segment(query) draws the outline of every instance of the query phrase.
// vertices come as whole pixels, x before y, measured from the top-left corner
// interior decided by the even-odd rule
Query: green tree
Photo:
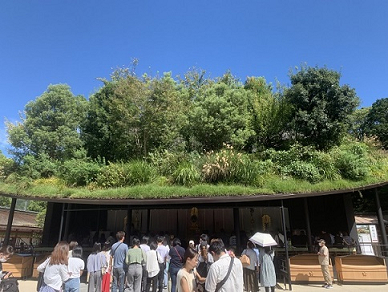
[[[388,98],[384,98],[378,100],[372,104],[372,106],[366,118],[365,127],[365,133],[369,136],[376,136],[380,141],[385,149],[388,149]]]
[[[222,149],[224,143],[232,144],[235,147],[240,149],[244,147],[247,141],[254,133],[251,127],[250,115],[248,109],[248,96],[247,92],[236,78],[229,73],[227,73],[214,83],[207,85],[204,90],[199,91],[198,95],[193,102],[193,106],[189,114],[188,112],[190,133],[205,151]]]
[[[177,89],[177,85],[168,72],[161,78],[151,78],[145,75],[141,79],[135,76],[129,72],[114,73],[111,81],[105,81],[102,89],[90,98],[90,108],[86,122],[83,128],[83,133],[88,151],[92,158],[105,157],[106,161],[127,161],[132,158],[146,157],[148,153],[162,148],[167,149],[182,148],[183,139],[180,134],[182,126],[186,123],[185,104]]]
[[[266,83],[265,77],[249,77],[246,81],[244,87],[248,91],[249,101],[249,109],[252,116],[251,122],[255,135],[251,137],[250,145],[248,145],[248,148],[262,150],[266,148],[273,148],[278,149],[282,147],[284,143],[283,137],[287,130],[287,125],[289,124],[291,117],[291,107],[281,93],[282,92],[273,93],[271,85]]]
[[[80,138],[80,123],[85,117],[87,102],[85,98],[81,96],[74,96],[71,92],[69,86],[62,84],[49,86],[46,92],[35,100],[30,102],[25,106],[24,117],[21,117],[21,122],[14,124],[8,122],[7,125],[9,140],[12,146],[11,152],[15,157],[18,162],[22,162],[27,155],[35,157],[42,155],[46,155],[51,159],[61,161],[71,158],[76,150],[82,148],[82,141]]]
[[[365,134],[365,131],[366,119],[370,110],[370,106],[366,108],[356,109],[355,112],[350,115],[349,120],[349,128],[348,130],[351,135],[357,139],[361,141],[362,141]]]
[[[326,68],[310,67],[302,67],[299,71],[290,76],[292,86],[285,93],[287,98],[293,107],[294,115],[291,133],[297,141],[304,145],[313,145],[319,149],[327,149],[335,145],[339,144],[346,131],[346,127],[349,117],[355,110],[359,103],[359,99],[356,94],[355,90],[347,85],[340,85],[340,73]]]

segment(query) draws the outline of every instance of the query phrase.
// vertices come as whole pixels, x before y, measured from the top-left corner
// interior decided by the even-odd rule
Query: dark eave
[[[45,201],[59,203],[79,204],[98,205],[102,206],[103,205],[109,206],[114,205],[126,205],[135,207],[156,206],[176,205],[197,204],[227,204],[265,201],[276,200],[300,198],[340,194],[350,193],[382,187],[388,185],[388,181],[386,182],[380,183],[349,189],[334,190],[318,192],[304,193],[290,193],[268,194],[264,194],[233,196],[213,196],[209,197],[205,196],[191,197],[142,199],[133,199],[129,198],[125,199],[90,199],[84,198],[80,199],[64,198],[47,198],[16,195],[12,195],[2,194],[2,195],[13,198],[31,200]]]

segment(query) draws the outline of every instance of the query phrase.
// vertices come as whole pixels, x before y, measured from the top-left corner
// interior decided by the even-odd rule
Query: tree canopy
[[[339,145],[341,140],[347,129],[346,125],[349,118],[359,104],[359,99],[356,94],[355,90],[348,85],[340,85],[340,73],[326,68],[310,67],[303,67],[290,77],[292,86],[285,93],[287,98],[293,107],[293,117],[291,125],[291,133],[298,142],[304,145],[313,145],[320,149],[327,149],[335,145]]]
[[[376,136],[382,144],[385,149],[388,149],[388,98],[379,99],[373,103],[371,108],[367,115],[365,123],[364,128],[365,133],[370,136]]]
[[[86,98],[79,96],[74,96],[67,85],[60,84],[49,86],[46,92],[35,100],[28,103],[25,107],[24,116],[21,117],[21,122],[14,124],[7,122],[9,140],[12,146],[11,152],[19,161],[24,159],[28,155],[35,157],[44,155],[53,160],[63,161],[72,157],[75,151],[83,147],[83,143],[80,136],[80,124],[84,120],[87,106]]]

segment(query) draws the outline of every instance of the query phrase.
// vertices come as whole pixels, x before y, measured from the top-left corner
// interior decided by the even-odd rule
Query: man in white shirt
[[[223,281],[224,277],[226,280],[223,284],[218,291],[221,292],[243,292],[243,268],[241,263],[239,259],[234,258],[232,268],[228,277],[227,275],[232,258],[225,252],[225,248],[224,244],[222,240],[216,240],[209,246],[209,252],[213,255],[214,263],[210,267],[207,277],[206,276],[205,288],[208,292],[212,292],[216,291],[217,284]]]

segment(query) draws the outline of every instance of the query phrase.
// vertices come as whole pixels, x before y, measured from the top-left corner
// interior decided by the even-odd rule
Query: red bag
[[[107,272],[103,275],[102,280],[102,292],[110,292],[110,286],[111,278],[111,274],[108,272]]]

